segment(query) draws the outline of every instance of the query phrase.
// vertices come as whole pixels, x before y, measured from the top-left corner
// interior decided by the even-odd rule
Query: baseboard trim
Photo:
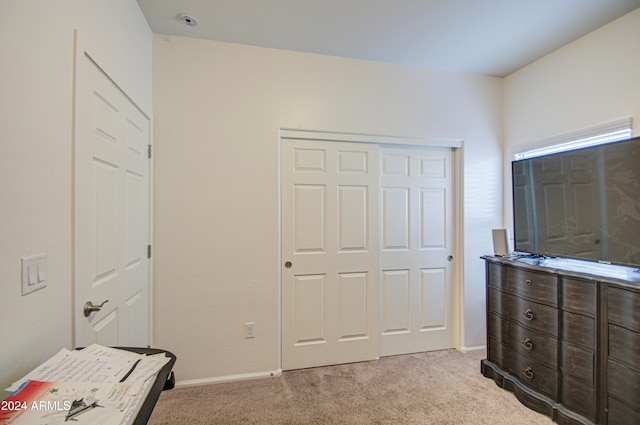
[[[282,374],[282,369],[278,369],[274,371],[270,371],[242,374],[224,376],[190,380],[177,381],[175,386],[176,388],[185,387],[201,386],[204,385],[222,383],[256,379],[260,379],[276,377],[280,377]],[[486,350],[486,345],[480,345],[482,346],[464,347],[457,348],[457,350],[463,353],[480,350]]]
[[[486,350],[486,345],[480,345],[482,346],[464,347],[460,347],[458,350],[463,353],[467,353],[473,351],[482,350]]]
[[[190,380],[177,381],[175,386],[176,388],[185,387],[201,386],[204,385],[238,381],[267,378],[278,377],[282,375],[282,369],[277,369],[279,370],[234,375]]]

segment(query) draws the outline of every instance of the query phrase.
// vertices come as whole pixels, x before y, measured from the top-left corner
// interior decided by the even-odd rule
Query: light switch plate
[[[47,279],[47,270],[46,253],[39,254],[21,258],[22,274],[22,296],[26,295],[38,290],[46,287]]]

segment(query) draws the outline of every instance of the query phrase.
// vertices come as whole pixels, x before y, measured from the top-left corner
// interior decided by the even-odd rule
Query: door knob
[[[289,269],[290,268],[292,267],[292,263],[289,261],[288,260],[285,264],[285,268]]]
[[[447,260],[448,262],[452,262],[453,258],[453,256],[449,255],[447,258]]]
[[[98,305],[94,305],[91,301],[87,301],[84,306],[84,315],[85,317],[89,317],[91,313],[95,312],[100,311],[104,304],[108,302],[110,300],[106,300],[104,301]]]

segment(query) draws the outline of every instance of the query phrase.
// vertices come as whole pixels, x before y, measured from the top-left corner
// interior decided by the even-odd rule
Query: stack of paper
[[[64,349],[8,388],[13,394],[0,403],[0,425],[49,425],[60,424],[70,421],[81,424],[104,425],[122,425],[132,423],[139,406],[146,396],[158,372],[170,359],[163,354],[148,356],[95,344],[82,350],[72,351]]]

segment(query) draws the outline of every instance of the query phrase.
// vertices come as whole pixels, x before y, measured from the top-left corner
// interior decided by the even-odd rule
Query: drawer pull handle
[[[529,338],[527,338],[521,342],[524,348],[528,350],[532,350],[534,347],[532,340]]]
[[[522,374],[527,378],[529,379],[533,379],[534,378],[534,374],[531,368],[532,367],[528,367],[522,370]]]
[[[525,310],[527,311],[522,312],[522,316],[527,320],[530,321],[534,319],[534,314],[532,310],[530,309]]]
[[[526,279],[524,283],[528,286],[532,284],[532,281],[530,279]]]

